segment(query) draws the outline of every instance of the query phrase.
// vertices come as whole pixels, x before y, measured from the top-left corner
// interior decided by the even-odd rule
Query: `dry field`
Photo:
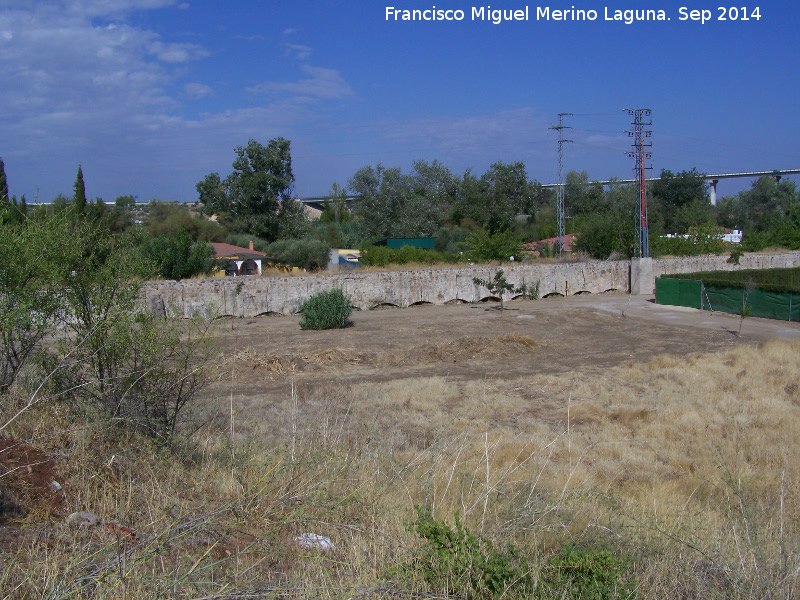
[[[641,299],[616,295],[508,303],[505,312],[492,305],[457,305],[354,313],[352,326],[340,331],[300,331],[296,316],[221,321],[221,358],[213,367],[214,383],[192,408],[191,422],[176,448],[166,449],[106,427],[69,426],[70,415],[56,405],[35,413],[2,433],[29,440],[55,457],[66,509],[51,502],[0,526],[0,588],[8,597],[189,598],[436,598],[488,597],[593,598],[795,598],[800,554],[800,325],[660,308]],[[508,567],[515,577],[532,581],[536,591],[491,591],[471,581],[477,564],[467,545],[451,544],[452,557],[464,552],[469,566],[456,568],[449,558],[424,559],[430,543],[411,529],[420,511],[440,523],[461,523],[503,552],[510,543],[527,553]],[[65,513],[91,510],[107,522],[104,528],[73,527],[47,512]],[[328,537],[335,549],[305,548],[295,540],[305,532]],[[569,555],[573,548],[581,558],[566,568],[555,559]],[[611,582],[605,587],[588,585],[580,573]],[[52,435],[54,420],[63,431]]]

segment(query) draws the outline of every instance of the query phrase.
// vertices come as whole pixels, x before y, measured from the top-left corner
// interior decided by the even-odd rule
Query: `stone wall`
[[[267,314],[291,314],[296,312],[301,302],[318,291],[340,287],[352,297],[354,305],[363,311],[383,305],[406,307],[416,304],[443,304],[453,302],[476,302],[489,297],[488,289],[473,284],[473,278],[491,280],[499,267],[493,266],[476,266],[405,271],[365,272],[356,271],[316,274],[302,276],[221,278],[207,280],[151,283],[145,286],[145,299],[149,308],[156,313],[190,317],[196,315],[251,317]],[[611,290],[629,291],[630,261],[588,261],[572,263],[509,265],[502,267],[507,280],[515,286],[540,284],[540,296],[603,292]],[[743,256],[739,267],[726,263],[727,256],[653,260],[654,275],[722,269],[800,266],[800,252],[784,254]]]

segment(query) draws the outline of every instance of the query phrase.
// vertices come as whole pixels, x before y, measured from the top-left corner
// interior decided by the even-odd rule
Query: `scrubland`
[[[614,366],[508,377],[487,369],[471,380],[444,375],[350,379],[333,377],[310,384],[288,363],[261,361],[253,348],[249,362],[222,355],[214,368],[218,381],[210,395],[194,403],[178,437],[162,445],[54,401],[31,407],[1,432],[50,452],[63,485],[58,498],[26,496],[28,511],[0,524],[0,591],[8,598],[458,598],[469,597],[606,598],[795,598],[800,553],[800,343],[773,341],[760,345],[741,343],[721,352],[661,356]],[[270,391],[243,406],[227,382],[270,376]],[[23,404],[32,382],[23,382],[4,400],[3,423]],[[89,529],[66,524],[64,515],[90,510],[107,524]],[[304,547],[296,539],[306,532],[329,538],[335,548]],[[521,355],[538,345],[534,337],[503,341]],[[4,485],[24,498],[13,472],[3,476]],[[425,360],[449,360],[454,350]]]

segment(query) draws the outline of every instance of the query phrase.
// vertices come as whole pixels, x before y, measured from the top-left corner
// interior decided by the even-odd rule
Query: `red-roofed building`
[[[241,247],[225,243],[210,243],[214,250],[212,257],[217,261],[224,270],[226,274],[230,276],[259,275],[262,273],[262,262],[266,257],[265,253],[254,250],[252,240],[247,248]]]
[[[558,236],[533,242],[525,243],[521,247],[525,250],[533,251],[542,249],[546,245],[551,249],[555,247],[559,240]],[[563,251],[571,251],[572,242],[577,234],[566,234],[564,237],[564,242]]]

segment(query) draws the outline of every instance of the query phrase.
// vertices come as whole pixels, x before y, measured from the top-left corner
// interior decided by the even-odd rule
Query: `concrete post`
[[[631,277],[630,286],[630,291],[631,295],[650,295],[654,294],[655,288],[655,281],[652,258],[635,258],[631,259],[631,266],[630,273]]]
[[[710,198],[712,206],[716,206],[717,202],[716,191],[716,187],[720,179],[711,179],[707,181],[710,187]]]

